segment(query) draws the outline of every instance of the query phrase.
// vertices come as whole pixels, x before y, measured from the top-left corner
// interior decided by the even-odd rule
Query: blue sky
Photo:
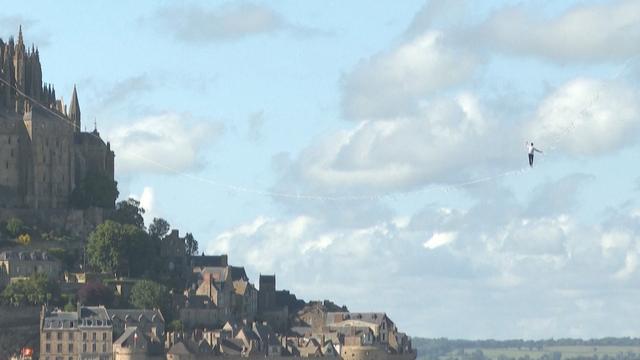
[[[259,273],[277,273],[279,287],[290,289],[304,299],[330,298],[357,311],[387,311],[401,329],[415,336],[474,338],[638,336],[629,319],[640,314],[637,270],[640,259],[640,169],[636,166],[640,147],[640,4],[635,1],[320,1],[268,2],[159,1],[111,2],[33,1],[3,5],[0,33],[6,40],[22,23],[26,41],[40,46],[44,80],[56,85],[57,94],[69,99],[74,83],[78,86],[84,124],[91,129],[95,120],[102,135],[113,144],[121,195],[141,198],[150,218],[162,216],[184,232],[193,232],[206,254],[227,252],[232,263],[245,266],[255,281]],[[534,141],[545,153],[536,157],[536,167],[527,171],[525,141]]]

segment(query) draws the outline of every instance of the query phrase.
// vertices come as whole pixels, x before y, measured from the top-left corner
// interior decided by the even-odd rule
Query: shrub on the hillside
[[[169,331],[176,332],[183,332],[184,330],[184,326],[181,320],[177,319],[169,323],[168,328]]]
[[[58,283],[50,279],[44,274],[33,274],[30,278],[13,282],[6,287],[0,296],[3,302],[9,305],[15,306],[36,305],[42,305],[57,298],[59,293]]]
[[[28,234],[23,234],[19,235],[17,240],[19,244],[23,245],[24,246],[28,246],[31,242],[31,236]]]
[[[108,208],[113,209],[119,193],[116,182],[106,176],[95,174],[89,174],[83,179],[82,179],[71,195],[71,205],[76,208],[84,209],[90,207]]]
[[[81,304],[91,306],[103,305],[108,307],[112,305],[114,298],[114,293],[112,289],[102,283],[97,281],[93,281],[85,284],[79,290],[77,295],[79,300]]]
[[[8,218],[6,225],[6,230],[8,234],[14,237],[16,237],[23,232],[24,228],[24,223],[20,219],[13,217],[9,219]]]
[[[165,309],[169,295],[168,289],[164,285],[148,280],[140,281],[131,289],[130,302],[134,307],[141,309],[152,309],[154,308]]]

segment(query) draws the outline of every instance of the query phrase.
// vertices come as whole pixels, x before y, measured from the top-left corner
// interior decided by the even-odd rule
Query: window
[[[83,340],[86,341],[87,339],[87,333],[85,332],[83,332]]]
[[[50,332],[46,332],[45,338],[47,339],[45,340],[50,340],[51,338],[51,334]]]
[[[73,334],[73,332],[69,332],[68,335],[68,340],[72,341],[74,337]]]
[[[107,337],[107,333],[105,331],[102,335],[102,340],[105,341],[106,341]]]
[[[102,352],[105,353],[107,352],[106,348],[106,344],[103,344],[102,347]]]
[[[96,332],[93,332],[92,335],[92,340],[96,341],[95,340],[97,339]]]
[[[95,353],[96,351],[96,344],[94,344],[96,343],[92,344],[92,352]]]
[[[87,345],[85,342],[83,345],[83,352],[86,353],[87,351]]]
[[[62,334],[63,336],[62,332],[57,332],[57,340],[60,341],[62,340]]]
[[[51,345],[47,343],[45,346],[46,352],[50,352],[51,350]]]
[[[57,344],[57,352],[60,353],[63,351],[62,348],[62,344]]]
[[[73,353],[73,343],[69,343],[68,346],[68,351],[69,353]]]

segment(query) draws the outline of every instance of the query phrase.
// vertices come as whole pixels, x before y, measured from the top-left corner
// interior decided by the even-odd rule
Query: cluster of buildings
[[[329,357],[349,360],[380,359],[414,360],[416,355],[406,334],[399,332],[392,320],[385,313],[353,313],[328,301],[306,303],[285,290],[276,290],[276,275],[260,275],[258,288],[252,283],[243,267],[230,265],[227,255],[209,256],[202,255],[188,256],[184,253],[184,239],[173,230],[163,241],[162,257],[164,262],[180,277],[188,278],[184,291],[171,294],[171,313],[174,320],[179,320],[180,328],[167,331],[164,314],[158,309],[142,310],[79,306],[76,312],[67,312],[44,308],[41,317],[40,340],[40,360],[82,360],[87,359],[110,360],[201,360],[218,357],[231,358],[281,358]],[[111,283],[118,294],[126,294],[135,281],[123,279]]]
[[[407,336],[399,332],[391,320],[384,313],[327,313],[321,316],[328,320],[317,331],[312,328],[316,323],[308,327],[308,332],[292,329],[285,333],[278,333],[266,322],[244,320],[240,321],[227,321],[224,325],[211,329],[201,327],[177,332],[165,332],[165,319],[159,310],[113,309],[79,306],[75,312],[51,311],[43,306],[40,329],[40,360],[152,360],[156,359],[179,360],[202,360],[216,358],[238,359],[253,358],[293,358],[326,357],[346,360],[350,359],[361,360],[375,359],[414,360],[416,355]],[[300,319],[310,312],[317,313],[317,303],[313,303],[298,314]]]
[[[61,262],[52,257],[45,251],[31,250],[33,251],[4,251],[0,252],[0,290],[13,279],[14,280],[26,278],[36,273],[41,273],[46,274],[51,278],[57,278],[61,273]]]

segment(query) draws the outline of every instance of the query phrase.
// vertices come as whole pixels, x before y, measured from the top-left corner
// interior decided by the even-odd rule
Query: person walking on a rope
[[[532,141],[531,143],[527,145],[528,151],[528,155],[529,163],[530,167],[533,167],[534,153],[535,152],[543,153],[542,151],[534,147],[534,145]]]

